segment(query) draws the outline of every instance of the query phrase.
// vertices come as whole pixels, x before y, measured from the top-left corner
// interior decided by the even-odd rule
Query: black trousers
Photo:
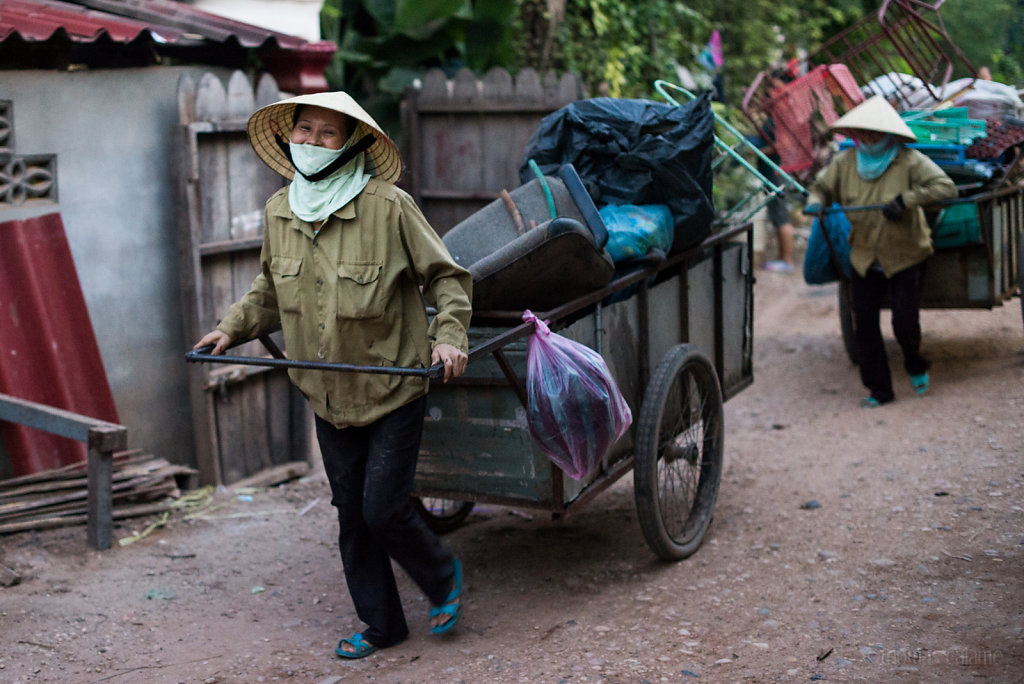
[[[920,285],[924,267],[923,262],[899,272],[888,278],[880,271],[870,269],[864,277],[853,271],[851,277],[851,294],[861,380],[871,396],[880,402],[891,401],[894,397],[890,370],[880,327],[880,314],[883,298],[888,290],[890,297],[893,332],[902,351],[904,367],[909,374],[919,374],[927,371],[931,364],[920,354],[921,332],[919,317],[920,307]]]
[[[339,521],[339,547],[349,591],[358,616],[368,627],[363,633],[364,638],[377,647],[387,647],[402,641],[409,633],[391,564],[393,558],[421,589],[434,606],[442,604],[450,591],[453,579],[453,556],[424,524],[410,503],[426,403],[425,398],[419,398],[370,425],[339,429],[318,417],[315,421],[317,436]]]

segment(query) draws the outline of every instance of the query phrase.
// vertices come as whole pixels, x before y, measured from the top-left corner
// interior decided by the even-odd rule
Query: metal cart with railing
[[[1018,296],[1024,319],[1024,301],[1020,290],[1024,277],[1024,183],[1013,183],[940,203],[926,212],[934,229],[939,226],[944,213],[956,212],[965,227],[964,234],[952,244],[945,244],[940,235],[935,235],[936,251],[926,262],[921,285],[921,309],[993,309]],[[858,357],[848,281],[841,276],[838,290],[840,323],[844,346],[851,361],[857,363]],[[882,206],[840,207],[844,211],[878,211]],[[890,305],[887,298],[882,306]]]
[[[470,362],[464,376],[431,386],[415,485],[420,508],[431,526],[442,531],[459,525],[477,501],[543,510],[560,517],[584,504],[630,471],[634,474],[635,501],[643,532],[651,548],[664,559],[682,559],[698,549],[711,518],[721,476],[724,438],[723,402],[752,383],[753,309],[752,229],[749,223],[722,231],[696,246],[618,278],[604,288],[540,314],[552,330],[595,349],[603,356],[634,414],[633,425],[595,468],[580,480],[570,479],[532,443],[526,419],[526,341],[534,326],[521,321],[521,312],[475,311],[470,329]],[[338,371],[438,376],[442,369],[379,368],[286,359],[269,338],[263,339],[273,357],[210,356],[208,348],[187,353],[188,360]]]

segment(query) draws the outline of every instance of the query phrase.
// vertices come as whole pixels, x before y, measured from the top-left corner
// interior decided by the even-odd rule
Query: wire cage
[[[828,40],[814,53],[807,57],[811,65],[844,64],[858,83],[863,84],[870,93],[884,95],[898,111],[913,108],[913,94],[924,90],[933,100],[941,100],[944,89],[954,75],[954,70],[960,66],[964,75],[976,76],[976,72],[960,48],[951,41],[938,9],[946,0],[885,0],[877,11],[866,15],[847,29]]]
[[[749,221],[772,197],[782,196],[788,191],[805,195],[807,191],[799,182],[779,166],[744,134],[715,112],[714,153],[711,168],[717,180],[729,169],[734,168],[740,171],[739,178],[732,179],[737,188],[723,205],[716,207],[716,225],[738,225]],[[663,80],[657,80],[654,84],[656,91],[672,105],[680,106],[675,96],[681,95],[690,100],[695,99],[696,95],[683,87]],[[720,181],[716,180],[716,192]]]
[[[823,43],[820,49],[806,58],[807,73],[782,86],[766,70],[758,74],[744,96],[742,111],[765,139],[773,139],[784,170],[806,180],[823,164],[830,152],[831,137],[827,128],[837,118],[872,94],[882,94],[900,111],[913,108],[922,93],[934,100],[942,100],[946,87],[958,66],[974,77],[976,72],[963,53],[950,39],[938,11],[944,0],[884,0],[877,11],[867,14],[850,27]]]
[[[774,144],[780,167],[786,172],[803,179],[810,177],[824,162],[828,155],[831,136],[829,126],[843,114],[864,99],[859,86],[845,65],[841,64],[819,65],[788,83],[780,83],[767,72],[760,72],[745,94],[741,109],[763,139]]]

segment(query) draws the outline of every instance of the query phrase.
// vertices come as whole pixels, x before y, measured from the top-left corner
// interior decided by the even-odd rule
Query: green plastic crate
[[[942,209],[935,223],[932,233],[932,241],[935,248],[945,248],[956,247],[981,242],[980,218],[977,205],[972,202],[963,202],[950,205]]]
[[[917,137],[919,143],[947,143],[969,145],[977,138],[986,137],[985,120],[951,118],[949,119],[913,119],[905,121]]]
[[[935,110],[930,114],[934,118],[939,118],[949,120],[964,120],[969,119],[968,109],[965,105],[964,107],[952,107],[944,109]]]

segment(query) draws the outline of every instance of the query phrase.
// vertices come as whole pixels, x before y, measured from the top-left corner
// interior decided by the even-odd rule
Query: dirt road
[[[445,537],[466,565],[467,611],[455,634],[439,638],[427,634],[426,601],[403,575],[400,580],[413,633],[407,642],[357,662],[341,662],[331,653],[338,639],[359,628],[343,584],[326,482],[318,477],[240,496],[219,495],[224,506],[195,521],[178,515],[140,541],[102,553],[86,550],[82,528],[0,537],[0,562],[18,571],[23,581],[0,591],[0,682],[566,682],[1024,682],[1024,338],[1018,301],[993,311],[924,312],[925,352],[934,360],[932,393],[913,397],[906,374],[896,370],[897,402],[875,410],[858,408],[863,391],[839,340],[834,288],[804,286],[798,276],[764,273],[756,286],[755,384],[726,404],[726,466],[715,515],[704,545],[692,558],[672,565],[658,561],[645,545],[636,519],[629,477],[561,522],[524,511],[479,507],[463,527]],[[124,538],[150,521],[139,520],[115,533]]]

